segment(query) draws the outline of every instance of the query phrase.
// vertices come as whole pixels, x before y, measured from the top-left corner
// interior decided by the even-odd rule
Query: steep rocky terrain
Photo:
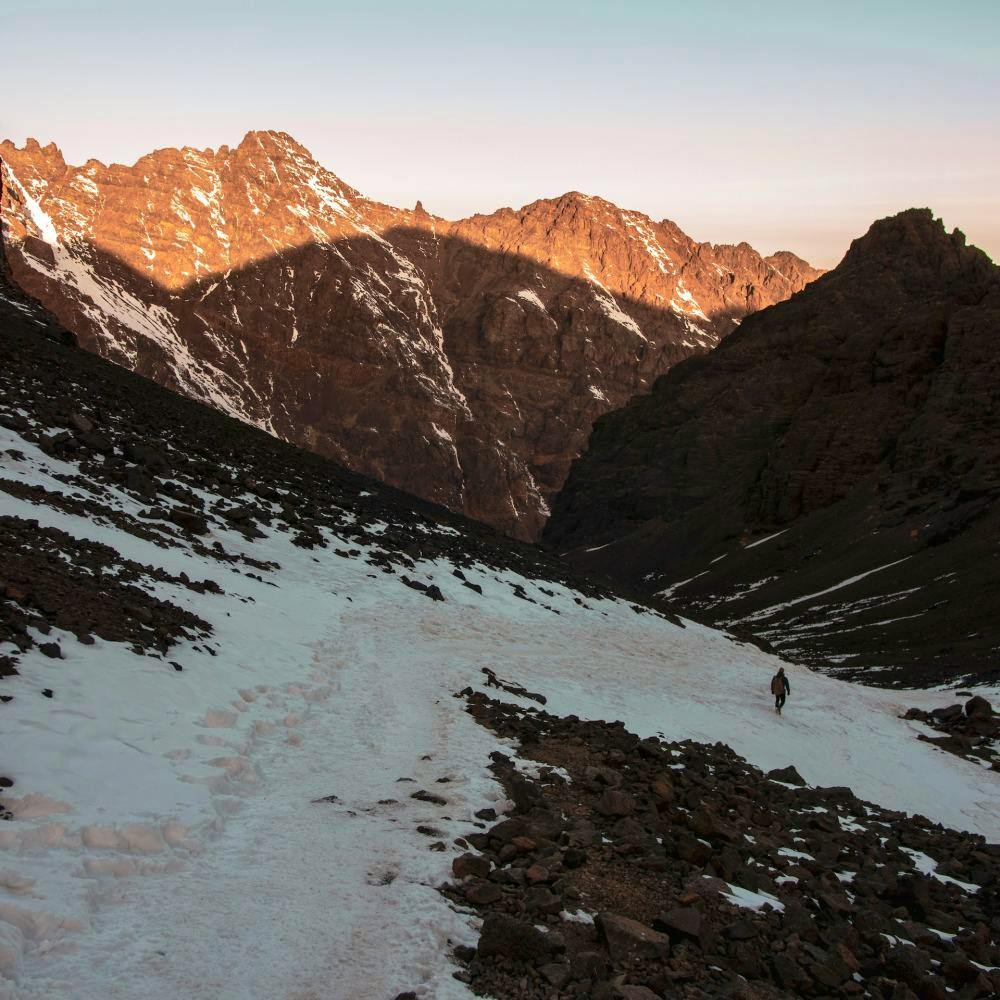
[[[1000,677],[1000,350],[1000,271],[957,231],[949,235],[928,210],[913,210],[877,222],[853,245],[841,264],[788,301],[752,315],[710,355],[686,361],[658,381],[650,394],[597,421],[585,455],[575,463],[546,530],[547,541],[589,569],[602,570],[662,594],[709,621],[751,631],[788,656],[874,683],[931,683],[952,677]]]
[[[958,729],[940,694],[855,687],[788,664],[793,691],[783,717],[774,716],[766,685],[781,660],[692,621],[680,621],[585,578],[541,550],[340,467],[78,349],[52,316],[5,283],[0,264],[0,992],[17,1000],[205,1000],[245,996],[471,1000],[471,996],[645,1000],[672,997],[989,997],[998,990],[1000,773],[915,738],[939,736],[905,708]],[[967,718],[995,725],[996,690],[968,699]]]
[[[820,273],[787,251],[764,259],[750,247],[697,244],[674,226],[578,193],[455,222],[370,201],[317,164],[303,147],[281,132],[254,132],[232,150],[166,149],[149,154],[132,165],[67,165],[56,146],[0,144],[0,220],[13,278],[71,329],[85,348],[283,438],[525,539],[537,537],[552,501],[597,416],[626,402],[677,361],[715,346],[747,313],[786,298]]]

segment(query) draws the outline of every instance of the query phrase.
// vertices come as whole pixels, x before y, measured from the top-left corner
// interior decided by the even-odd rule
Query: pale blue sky
[[[158,146],[235,144],[249,128],[279,128],[297,137],[329,168],[371,197],[403,205],[421,198],[428,209],[451,218],[578,189],[674,221],[697,239],[748,240],[764,250],[790,249],[830,266],[874,218],[915,204],[928,205],[998,259],[1000,239],[1000,0],[773,2],[562,2],[317,2],[286,0],[282,3],[109,0],[0,0],[5,101],[0,106],[0,136],[55,141],[73,163],[90,158],[128,162]]]

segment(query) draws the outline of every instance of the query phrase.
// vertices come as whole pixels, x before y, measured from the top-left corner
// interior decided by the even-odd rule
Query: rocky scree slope
[[[515,806],[509,815],[464,838],[468,851],[453,861],[454,882],[443,891],[456,902],[472,906],[485,918],[477,947],[460,946],[455,953],[467,968],[459,975],[481,996],[650,1000],[661,997],[842,997],[903,998],[988,997],[1000,990],[1000,953],[993,942],[1000,927],[1000,847],[859,800],[848,788],[808,787],[793,766],[764,773],[724,746],[638,738],[621,724],[558,717],[536,707],[503,703],[471,689],[464,692],[471,715],[519,747],[518,759],[495,753],[492,767]],[[948,860],[938,864],[931,856],[944,849]]]
[[[0,222],[13,279],[54,313],[86,349],[303,447],[526,539],[536,538],[571,462],[583,446],[595,417],[624,403],[680,359],[712,348],[750,312],[786,298],[820,273],[787,251],[765,259],[747,245],[719,246],[695,242],[674,226],[578,193],[454,222],[370,201],[315,162],[306,149],[281,132],[252,132],[233,150],[164,149],[143,157],[133,165],[67,165],[56,146],[0,144]]]
[[[777,659],[693,622],[680,623],[587,581],[540,551],[347,471],[75,348],[51,316],[0,282],[0,806],[0,985],[16,999],[326,995],[369,997],[572,996],[719,996],[751,979],[746,996],[794,995],[805,975],[835,995],[901,996],[951,983],[971,998],[995,988],[997,927],[995,909],[996,774],[915,739],[923,724],[899,718],[904,704],[929,711],[940,697],[907,691],[906,701],[789,667],[795,696],[782,720],[775,719],[766,690]],[[845,789],[807,786],[852,784],[862,797],[970,831],[964,834],[871,806]],[[770,960],[740,945],[781,937],[787,955]],[[530,782],[542,761],[564,780]],[[853,871],[871,919],[851,900]],[[516,709],[488,700],[497,687]],[[766,778],[737,754],[775,773]]]
[[[911,210],[877,222],[853,245],[841,264],[788,301],[754,314],[711,355],[686,361],[658,381],[650,394],[597,421],[586,453],[575,463],[546,529],[545,540],[583,567],[608,572],[666,597],[704,620],[752,632],[789,657],[872,683],[929,684],[947,679],[1000,677],[1000,351],[1000,271],[957,231],[949,235],[928,210]]]

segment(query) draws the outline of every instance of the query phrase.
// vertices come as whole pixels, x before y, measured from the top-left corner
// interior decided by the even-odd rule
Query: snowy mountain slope
[[[0,219],[11,268],[21,286],[55,312],[85,348],[269,432],[524,538],[537,537],[554,496],[597,415],[625,402],[678,360],[715,345],[749,312],[787,297],[819,273],[789,253],[765,259],[744,243],[734,247],[696,243],[674,226],[578,193],[456,222],[372,202],[322,167],[290,135],[252,131],[236,148],[157,150],[132,165],[67,165],[55,145],[0,143]]]
[[[793,699],[784,718],[775,719],[766,687],[777,660],[696,623],[677,624],[575,577],[544,555],[295,450],[55,341],[49,319],[23,302],[3,312],[0,382],[0,529],[4,601],[0,602],[3,733],[0,767],[14,782],[1,799],[13,818],[0,825],[0,959],[9,997],[390,997],[409,988],[428,998],[471,995],[453,975],[449,944],[475,942],[478,920],[437,892],[480,809],[511,807],[489,767],[491,752],[518,753],[518,746],[481,728],[454,695],[468,685],[482,690],[485,667],[545,695],[551,712],[624,721],[636,734],[727,743],[760,767],[795,765],[809,783],[851,786],[862,797],[997,839],[998,775],[913,739],[924,727],[896,718],[906,706],[936,707],[941,695],[862,689],[791,667]],[[446,804],[410,797],[418,789],[442,795]]]

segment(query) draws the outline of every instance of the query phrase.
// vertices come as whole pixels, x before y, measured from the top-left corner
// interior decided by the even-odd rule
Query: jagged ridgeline
[[[747,245],[719,246],[695,242],[676,226],[578,193],[454,222],[372,201],[320,166],[300,144],[281,132],[253,132],[233,150],[160,149],[131,165],[67,165],[56,146],[0,144],[3,234],[14,279],[52,311],[86,349],[323,456],[526,539],[537,538],[554,497],[597,416],[628,401],[677,361],[715,346],[750,312],[786,298],[820,273],[788,251],[764,258]]]

